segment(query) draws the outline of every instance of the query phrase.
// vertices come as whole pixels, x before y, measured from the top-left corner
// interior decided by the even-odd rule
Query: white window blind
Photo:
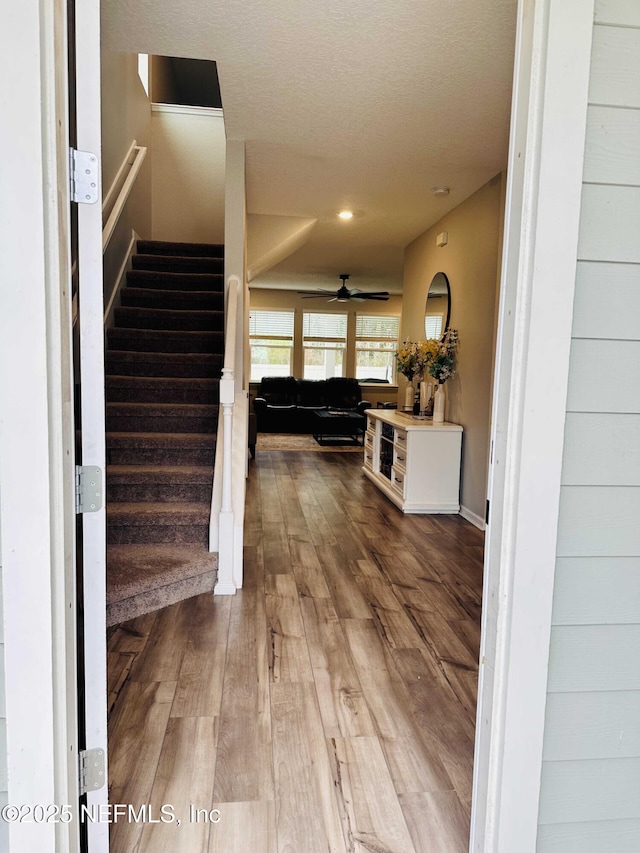
[[[251,381],[259,381],[265,376],[286,376],[291,374],[294,330],[294,311],[286,311],[250,310],[249,323],[251,358],[251,366],[250,377]]]
[[[356,338],[375,341],[387,339],[397,343],[399,335],[399,318],[391,316],[373,315],[364,315],[358,314],[356,318]]]
[[[274,338],[293,340],[294,322],[294,312],[260,310],[250,311],[249,326],[249,332],[251,337],[257,337],[265,339]]]
[[[331,377],[344,376],[347,328],[347,313],[331,313],[305,312],[303,316],[303,343],[304,379],[325,379]]]
[[[347,330],[347,314],[311,313],[304,313],[303,318],[303,335],[306,340],[332,341],[339,342],[346,340]]]
[[[429,315],[425,317],[425,334],[427,339],[438,339],[442,336],[443,315]]]
[[[383,381],[391,383],[395,378],[395,354],[398,345],[399,327],[399,317],[384,315],[371,315],[357,314],[356,319],[356,378],[362,381]]]

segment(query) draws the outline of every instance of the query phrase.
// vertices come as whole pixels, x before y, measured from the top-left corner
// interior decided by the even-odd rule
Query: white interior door
[[[101,161],[100,19],[99,0],[81,0],[75,3],[75,103],[76,149],[95,154],[95,177],[98,200],[91,204],[79,203],[77,213],[78,286],[78,314],[79,342],[77,372],[79,380],[80,464],[100,469],[102,473],[102,509],[81,514],[81,570],[79,580],[81,588],[79,628],[80,691],[80,716],[84,726],[84,745],[87,750],[103,749],[105,765],[104,785],[87,793],[87,805],[92,814],[108,801],[106,765],[107,745],[106,642],[106,578],[105,449],[104,354],[101,189],[100,181]],[[90,853],[108,853],[108,822],[87,820],[83,823],[86,828],[86,846]]]

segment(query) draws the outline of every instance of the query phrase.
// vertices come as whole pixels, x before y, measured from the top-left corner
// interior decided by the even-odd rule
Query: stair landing
[[[126,544],[108,546],[108,588],[107,628],[141,615],[202,593],[213,591],[217,575],[217,554],[209,554],[203,546],[189,545]]]

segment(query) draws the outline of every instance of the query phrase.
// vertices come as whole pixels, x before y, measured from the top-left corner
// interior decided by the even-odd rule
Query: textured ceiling
[[[516,0],[212,0],[103,0],[103,43],[107,49],[217,60],[227,137],[246,140],[249,213],[316,218],[318,222],[305,246],[261,276],[251,285],[289,287],[334,285],[340,272],[350,273],[352,287],[401,291],[403,247],[506,166],[515,23]],[[355,210],[354,220],[343,224],[335,213],[346,207]],[[442,184],[452,189],[447,197],[433,197],[431,188]]]

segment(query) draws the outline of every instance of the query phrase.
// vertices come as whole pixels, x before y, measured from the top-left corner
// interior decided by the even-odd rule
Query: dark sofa
[[[324,380],[297,379],[292,376],[286,377],[264,377],[261,381],[254,403],[258,432],[295,433],[311,433],[315,432],[314,411],[325,409],[344,411],[352,411],[362,415],[364,425],[364,411],[371,407],[371,403],[362,399],[360,386],[356,378],[342,377],[334,377]]]

